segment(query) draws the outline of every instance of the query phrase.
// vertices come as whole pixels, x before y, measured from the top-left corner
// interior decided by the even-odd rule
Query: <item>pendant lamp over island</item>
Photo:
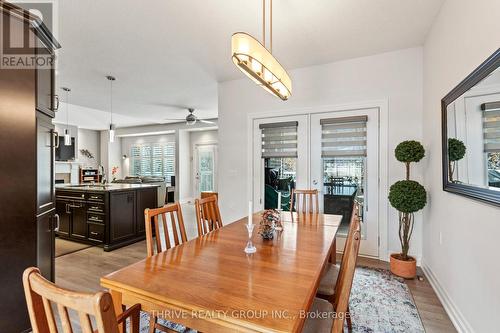
[[[115,133],[116,127],[114,123],[113,125],[113,82],[117,79],[113,76],[108,75],[110,76],[106,76],[110,83],[110,116],[109,135],[109,142],[113,143],[115,140]]]
[[[270,40],[269,51],[266,47],[265,33],[266,29],[266,0],[263,0],[263,39],[262,43],[252,36],[243,32],[237,32],[232,35],[232,59],[235,65],[244,73],[257,84],[261,86],[267,91],[285,101],[292,95],[292,85],[290,77],[286,71],[272,54],[273,31],[272,30],[272,0],[270,0]]]
[[[62,87],[61,89],[66,92],[66,127],[64,131],[64,145],[67,146],[71,146],[72,142],[71,137],[69,130],[69,92],[71,92],[71,89],[66,87]]]

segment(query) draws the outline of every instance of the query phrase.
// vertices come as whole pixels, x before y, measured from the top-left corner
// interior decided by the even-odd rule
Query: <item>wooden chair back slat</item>
[[[292,189],[290,201],[290,209],[293,210],[295,203],[295,211],[298,213],[319,213],[319,191],[316,189],[312,190],[308,190]]]
[[[218,196],[210,196],[205,198],[195,200],[195,206],[197,222],[198,231],[199,237],[211,231],[222,227],[223,225],[218,204]]]
[[[57,326],[56,326],[54,314],[49,300],[46,298],[42,296],[42,300],[45,313],[50,333],[57,333]]]
[[[181,207],[181,206],[177,201],[177,203],[166,205],[160,208],[152,209],[145,209],[145,220],[147,248],[147,256],[149,257],[155,255],[155,243],[156,245],[156,253],[162,252],[172,247],[168,225],[168,218],[170,218],[174,247],[187,241],[187,235],[185,229]],[[161,240],[160,222],[162,225],[166,248],[163,248]],[[156,237],[155,241],[153,238],[153,228],[151,224],[153,223]]]
[[[60,304],[57,304],[57,308],[61,322],[61,325],[64,333],[73,333],[73,332],[67,308]]]
[[[23,284],[33,333],[58,333],[54,314],[51,304],[56,305],[59,315],[64,333],[72,333],[73,329],[69,320],[68,309],[75,310],[79,314],[81,329],[82,333],[93,333],[92,325],[90,320],[90,316],[95,317],[96,329],[99,333],[118,333],[118,324],[113,305],[112,299],[110,294],[106,292],[100,292],[96,294],[79,293],[60,288],[42,277],[38,268],[31,267],[25,270],[23,277]]]
[[[82,312],[79,312],[79,318],[81,329],[83,333],[92,333],[93,331],[90,316]]]
[[[344,322],[345,321],[349,304],[349,299],[355,272],[356,263],[359,252],[361,237],[361,232],[359,222],[359,217],[357,213],[354,220],[355,228],[347,241],[346,240],[347,245],[343,257],[335,289],[334,298],[334,310],[336,314],[332,330],[332,333],[339,333],[343,332]]]

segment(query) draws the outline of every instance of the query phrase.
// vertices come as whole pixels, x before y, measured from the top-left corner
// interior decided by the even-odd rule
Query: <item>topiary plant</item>
[[[395,156],[398,161],[405,163],[406,167],[406,179],[409,180],[410,176],[410,162],[419,162],[425,155],[425,150],[419,141],[409,140],[408,141],[404,141],[399,144],[395,149]]]
[[[455,138],[448,138],[448,162],[449,178],[450,182],[453,182],[453,176],[455,169],[457,161],[461,160],[465,155],[466,151],[466,147],[464,143],[460,140]]]
[[[388,198],[391,205],[399,211],[399,236],[402,252],[401,250],[400,259],[405,261],[410,260],[408,256],[409,247],[414,225],[414,213],[424,208],[426,204],[426,192],[424,187],[416,181],[410,180],[410,163],[420,161],[425,155],[425,149],[418,141],[403,141],[396,147],[395,152],[396,159],[406,164],[406,180],[399,181],[393,184],[390,189]]]

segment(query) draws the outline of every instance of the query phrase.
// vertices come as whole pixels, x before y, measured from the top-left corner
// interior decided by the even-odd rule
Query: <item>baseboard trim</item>
[[[430,284],[436,293],[444,308],[458,332],[463,333],[472,333],[473,329],[468,322],[459,309],[451,299],[446,291],[439,282],[439,281],[430,268],[424,263],[422,263],[421,267]]]

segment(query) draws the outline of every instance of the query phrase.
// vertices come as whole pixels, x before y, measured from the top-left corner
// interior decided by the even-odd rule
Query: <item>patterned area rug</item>
[[[395,277],[388,270],[363,267],[357,267],[355,275],[350,300],[350,305],[353,327],[353,332],[358,333],[412,333],[425,332],[422,324],[415,304],[409,289],[402,278]],[[179,332],[186,333],[192,333],[197,331],[190,330],[180,325],[168,322],[160,319],[159,322],[164,325]],[[149,315],[143,312],[141,315],[141,333],[147,333],[149,325]]]
[[[410,333],[425,332],[412,296],[410,291],[404,280],[391,274],[388,270],[363,267],[357,267],[350,297],[350,308],[353,326],[353,332],[375,332],[379,333],[400,332]]]

